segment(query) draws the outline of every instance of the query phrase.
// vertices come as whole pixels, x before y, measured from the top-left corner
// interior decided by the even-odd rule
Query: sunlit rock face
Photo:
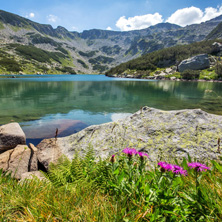
[[[104,158],[120,153],[126,147],[132,147],[145,152],[149,154],[150,158],[150,164],[153,165],[159,160],[166,161],[175,158],[181,159],[185,157],[197,158],[199,160],[204,161],[212,159],[217,159],[219,155],[218,148],[218,139],[222,134],[222,116],[209,114],[199,109],[190,110],[168,111],[164,111],[152,108],[144,107],[139,111],[132,115],[124,119],[109,123],[89,127],[73,135],[63,138],[53,139],[44,139],[38,146],[38,159],[47,169],[50,162],[56,162],[59,157],[64,154],[72,160],[75,151],[79,151],[80,155],[84,155],[90,145],[95,151],[96,156]]]

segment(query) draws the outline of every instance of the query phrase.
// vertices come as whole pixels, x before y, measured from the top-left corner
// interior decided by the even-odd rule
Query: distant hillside
[[[141,30],[123,32],[93,29],[85,31],[81,33],[75,32],[71,32],[60,26],[55,29],[50,25],[40,24],[14,14],[0,10],[0,73],[85,73],[103,73],[120,64],[139,57],[142,55],[173,46],[195,42],[204,40],[217,26],[222,20],[222,15],[216,18],[201,24],[188,26],[184,28],[174,24],[163,23]]]
[[[207,35],[206,39],[221,39],[222,37],[222,22],[220,23],[215,27],[217,28],[215,28]]]
[[[193,43],[186,45],[180,45],[160,50],[150,53],[149,53],[138,58],[121,64],[116,67],[113,68],[106,72],[107,77],[108,76],[112,76],[115,74],[121,74],[130,70],[134,70],[137,74],[139,73],[149,75],[150,72],[154,71],[159,68],[164,68],[177,65],[183,60],[195,55],[206,53],[211,55],[214,51],[214,49],[212,45],[213,44],[215,40],[210,40],[208,41],[204,41]],[[218,41],[222,43],[222,40]]]

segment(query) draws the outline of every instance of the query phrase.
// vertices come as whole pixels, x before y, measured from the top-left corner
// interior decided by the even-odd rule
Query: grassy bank
[[[221,221],[222,215],[222,196],[221,192],[222,180],[222,165],[214,161],[209,162],[209,168],[205,165],[194,163],[190,158],[188,161],[184,160],[180,163],[175,160],[174,164],[159,162],[157,168],[150,168],[151,161],[146,153],[137,152],[133,149],[123,149],[121,153],[114,155],[108,160],[96,161],[91,149],[84,158],[80,158],[76,153],[74,160],[70,162],[67,158],[60,159],[59,163],[50,167],[50,172],[46,175],[47,181],[29,180],[23,182],[19,182],[1,172],[0,183],[0,204],[1,208],[0,217],[1,221]]]

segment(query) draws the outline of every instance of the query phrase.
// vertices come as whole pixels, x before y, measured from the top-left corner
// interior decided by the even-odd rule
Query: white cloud
[[[107,27],[106,30],[112,30],[112,28],[111,27]]]
[[[53,23],[57,22],[58,18],[57,16],[51,14],[47,16],[47,18],[49,22],[53,22]]]
[[[222,15],[222,5],[221,7],[215,8],[209,7],[205,9],[204,15],[202,20],[203,22],[214,18],[219,16]]]
[[[168,18],[166,22],[167,22],[180,25],[180,26],[184,26],[192,24],[197,24],[214,18],[222,14],[222,7],[214,8],[210,7],[206,8],[204,12],[199,8],[193,6],[191,7],[180,9],[175,12]]]
[[[24,17],[28,18],[34,18],[35,16],[36,15],[32,12],[30,13]]]
[[[140,16],[130,17],[127,20],[125,16],[120,17],[118,21],[116,23],[116,27],[117,27],[122,31],[137,30],[147,28],[152,25],[154,25],[163,22],[162,15],[158,14],[160,13],[157,13],[153,14],[148,14]]]
[[[35,16],[35,15],[32,11],[29,15],[30,18],[34,18]]]

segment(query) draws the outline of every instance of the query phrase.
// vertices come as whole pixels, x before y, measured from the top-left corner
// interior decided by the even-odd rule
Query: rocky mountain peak
[[[47,52],[43,52],[51,56],[51,52],[61,53],[52,58],[56,63],[55,67],[61,70],[64,63],[63,59],[65,58],[67,66],[66,70],[74,69],[80,73],[101,73],[106,71],[110,68],[122,63],[138,57],[144,54],[168,47],[174,46],[178,44],[186,44],[204,40],[209,34],[222,20],[222,16],[200,24],[191,25],[184,28],[174,24],[166,23],[161,23],[142,30],[126,31],[112,31],[96,29],[86,30],[81,33],[68,31],[65,27],[59,26],[55,29],[50,25],[37,23],[12,13],[0,10],[0,42],[10,44],[21,44],[25,46],[31,45]],[[0,46],[0,47],[6,51],[13,53],[10,45],[6,46]],[[21,53],[17,56],[25,57]],[[52,65],[47,64],[46,67],[52,67]]]

